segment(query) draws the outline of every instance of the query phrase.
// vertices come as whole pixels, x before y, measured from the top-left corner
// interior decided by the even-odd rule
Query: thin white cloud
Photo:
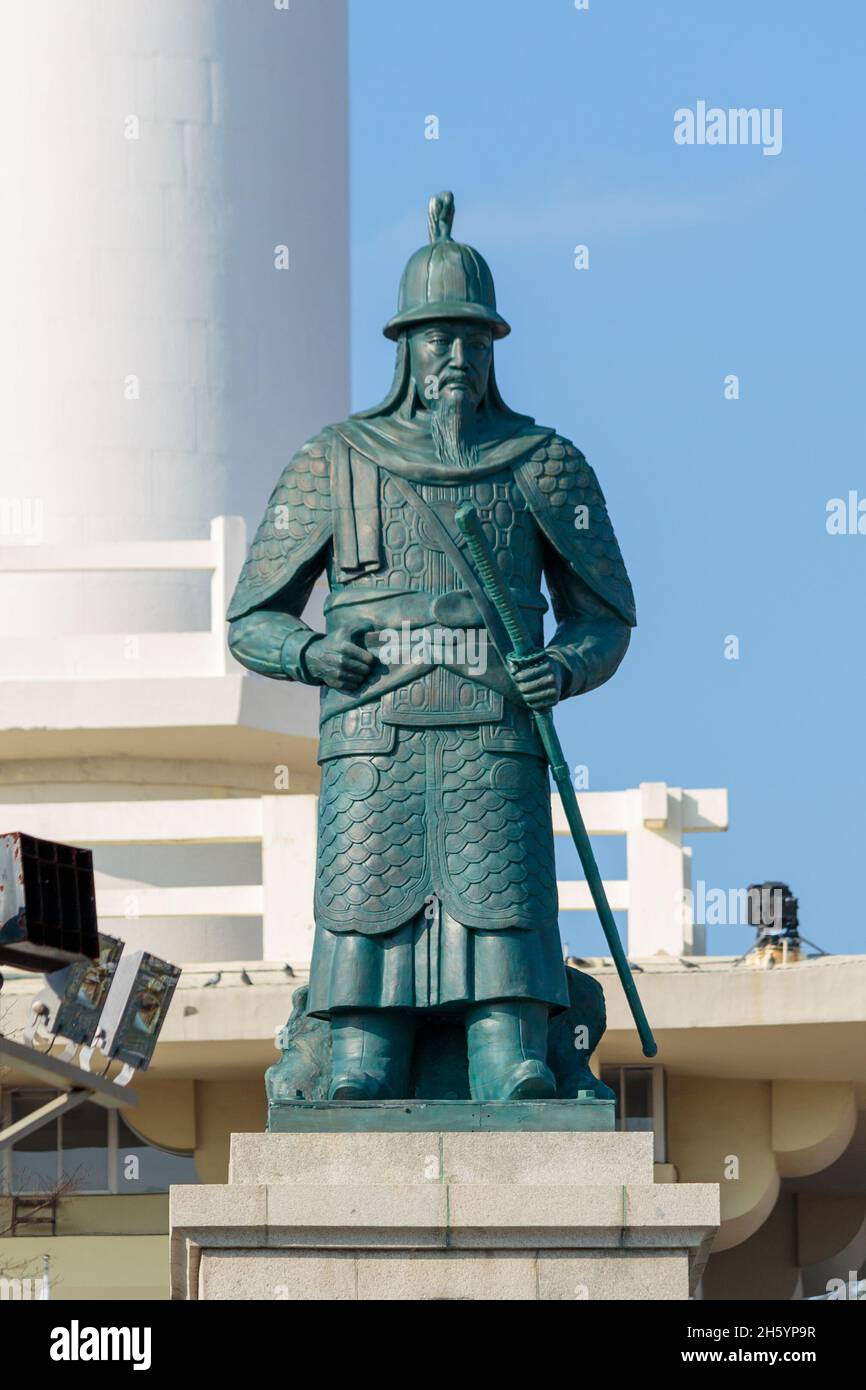
[[[511,200],[458,204],[455,234],[475,245],[494,244],[518,246],[558,244],[565,240],[637,235],[665,228],[687,228],[741,218],[771,194],[769,180],[738,181],[734,192],[730,188],[695,194],[669,194],[637,189],[620,193],[583,197],[569,191],[559,191],[542,204],[528,196],[521,204]],[[360,255],[376,258],[407,254],[407,247],[423,245],[423,220],[415,209],[379,231],[373,238],[359,246]]]

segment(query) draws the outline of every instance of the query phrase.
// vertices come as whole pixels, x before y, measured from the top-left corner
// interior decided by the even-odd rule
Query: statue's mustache
[[[469,368],[463,369],[450,368],[440,375],[438,386],[440,391],[449,385],[461,385],[477,388],[477,381],[474,373]]]

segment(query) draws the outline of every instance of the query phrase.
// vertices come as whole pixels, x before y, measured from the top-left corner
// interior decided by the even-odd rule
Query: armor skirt
[[[466,926],[483,930],[517,928],[534,931],[559,921],[548,768],[532,741],[500,725],[466,727],[399,728],[384,726],[381,733],[388,746],[326,758],[323,764],[319,817],[315,917],[318,926],[336,934],[386,935],[406,926],[435,896],[450,914]]]
[[[376,728],[378,751],[345,753],[324,759],[319,821],[315,935],[306,1012],[325,1018],[334,1010],[393,1008],[435,1010],[496,999],[536,999],[557,1009],[569,1006],[559,927],[548,770],[531,738],[502,723],[485,727]]]
[[[319,926],[316,930],[306,1012],[324,1019],[337,1010],[393,1008],[439,1010],[497,999],[526,998],[546,1002],[555,1012],[568,1007],[567,983],[558,927],[477,929],[462,925],[434,900],[394,933],[372,936],[355,932],[333,933]]]

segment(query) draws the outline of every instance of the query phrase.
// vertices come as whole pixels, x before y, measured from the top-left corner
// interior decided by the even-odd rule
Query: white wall
[[[306,437],[349,411],[349,350],[346,0],[293,0],[286,10],[267,0],[1,0],[0,22],[0,545],[38,539],[49,545],[206,538],[212,517],[239,514],[254,528],[281,467]],[[70,726],[70,685],[107,674],[75,635],[177,633],[209,627],[209,573],[0,574],[0,680],[30,680],[36,707],[56,734],[45,766],[6,761],[0,769],[0,789],[14,804],[111,798],[142,802],[163,795],[161,759],[177,760],[177,744],[154,744],[153,720],[171,721],[172,700],[135,681],[160,677],[169,694],[182,684],[159,667],[155,641],[129,644],[136,656],[128,694],[107,728]],[[192,851],[124,846],[97,850],[97,867],[114,885],[206,885],[260,880],[258,846],[200,847]],[[261,955],[261,923],[249,917],[175,917],[133,923],[107,918],[102,925],[178,960]],[[205,800],[233,786],[231,766],[168,779]],[[40,676],[18,636],[44,639],[63,681]],[[145,689],[151,737],[144,760],[134,737]],[[272,787],[267,743],[261,744],[254,772]],[[289,270],[274,268],[278,245],[289,247]],[[65,839],[87,842],[77,825]],[[202,716],[210,693],[201,686]]]

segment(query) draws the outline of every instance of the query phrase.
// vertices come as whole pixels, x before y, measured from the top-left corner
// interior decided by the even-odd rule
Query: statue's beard
[[[474,404],[463,393],[453,396],[449,393],[439,397],[430,410],[430,424],[435,453],[438,461],[444,465],[460,468],[472,468],[478,461],[478,445],[475,438],[476,412]]]

